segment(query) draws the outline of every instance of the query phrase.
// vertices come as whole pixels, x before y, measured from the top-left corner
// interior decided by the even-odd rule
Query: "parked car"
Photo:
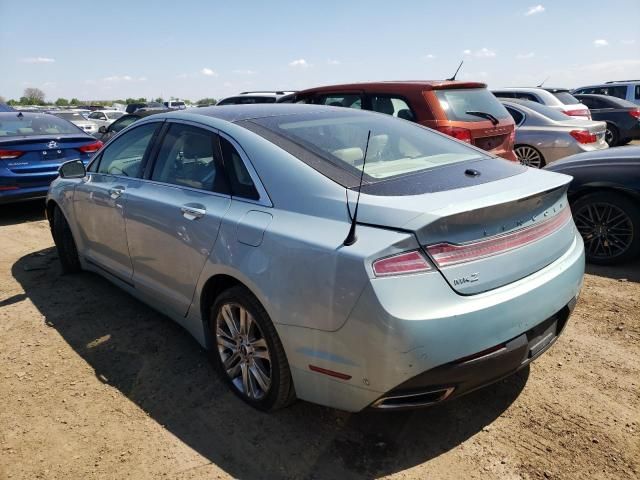
[[[61,164],[67,161],[76,159],[84,163],[88,162],[91,155],[101,147],[103,143],[88,135],[72,123],[47,113],[36,113],[8,112],[0,114],[0,204],[8,203],[45,197],[50,183],[58,174],[57,171]]]
[[[102,126],[107,126],[111,124],[116,120],[124,115],[125,113],[121,111],[115,110],[101,110],[90,113],[87,119],[92,122],[96,124],[98,128]]]
[[[173,101],[169,101],[163,102],[164,106],[168,109],[177,110],[183,110],[187,108],[185,102],[181,101],[171,100]]]
[[[496,98],[488,91],[484,83],[452,81],[399,81],[389,82],[361,83],[320,87],[297,92],[290,102],[295,103],[307,103],[376,111],[421,124],[510,160],[517,160],[513,150],[514,131],[515,127],[512,119]]]
[[[132,114],[126,114],[122,116],[109,125],[107,126],[100,126],[98,131],[93,135],[99,140],[105,143],[116,134],[138,120],[162,112],[158,110],[149,110],[147,111],[139,110]]]
[[[607,129],[605,138],[609,146],[615,146],[627,144],[632,140],[640,139],[640,107],[634,103],[611,96],[592,94],[578,94],[574,96],[583,103],[591,110],[593,120],[606,121]]]
[[[581,103],[574,97],[573,97],[568,89],[531,87],[529,88],[509,87],[496,90],[492,90],[495,96],[506,99],[516,99],[527,100],[541,104],[557,110],[569,116],[591,119],[591,115],[587,106]]]
[[[168,109],[161,103],[157,102],[144,102],[142,103],[134,103],[128,104],[125,110],[129,114],[133,113],[139,110],[155,110],[159,111]]]
[[[277,100],[287,95],[289,95],[296,92],[288,91],[250,91],[248,92],[243,92],[238,95],[227,97],[219,101],[216,105],[219,106],[241,104],[272,103],[276,103]]]
[[[595,94],[612,96],[640,105],[640,80],[624,80],[622,81],[611,81],[603,84],[581,87],[577,88],[572,91],[573,94]]]
[[[568,116],[557,110],[538,103],[526,100],[502,99],[502,103],[513,118],[516,124],[516,136],[514,150],[520,162],[531,167],[540,168],[561,158],[586,151],[600,150],[608,147],[605,140],[606,122],[594,121]]]
[[[638,258],[640,254],[640,146],[626,146],[575,155],[553,164],[546,169],[573,176],[568,194],[575,223],[584,240],[587,261],[597,264],[613,264],[626,263]]]
[[[68,121],[72,123],[90,135],[98,131],[98,126],[92,121],[85,117],[81,111],[69,111],[71,110],[64,111],[60,110],[58,111],[50,111],[51,114]]]
[[[49,192],[47,210],[62,266],[67,273],[86,269],[100,274],[182,324],[212,353],[218,369],[230,388],[250,405],[266,410],[278,409],[298,398],[349,411],[417,407],[452,399],[517,371],[542,354],[563,330],[583,282],[584,246],[573,224],[565,193],[571,178],[505,161],[425,127],[374,113],[309,105],[266,105],[262,104],[158,114],[134,123],[105,146],[86,170],[79,161],[65,164]]]
[[[15,111],[15,109],[5,103],[0,102],[0,112],[11,112]]]

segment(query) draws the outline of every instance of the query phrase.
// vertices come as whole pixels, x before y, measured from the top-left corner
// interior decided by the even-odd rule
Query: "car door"
[[[155,159],[148,167],[140,187],[127,192],[126,224],[128,243],[134,269],[133,282],[139,293],[181,316],[187,313],[199,275],[216,241],[222,219],[227,211],[231,201],[226,176],[222,165],[218,138],[216,132],[196,124],[184,121],[173,121],[166,123]]]
[[[74,195],[74,205],[84,257],[90,262],[100,267],[125,282],[131,282],[132,267],[127,240],[124,217],[129,189],[139,188],[140,176],[155,135],[162,122],[153,122],[139,126],[125,133],[105,148],[91,164],[84,180],[76,187]]]

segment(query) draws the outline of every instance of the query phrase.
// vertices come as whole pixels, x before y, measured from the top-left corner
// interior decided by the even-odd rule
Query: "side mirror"
[[[103,125],[104,126],[100,126],[98,130],[99,133],[103,134],[107,133],[107,127]]]
[[[80,160],[72,160],[62,164],[59,170],[59,174],[61,178],[69,179],[76,178],[82,178],[86,176],[86,169],[84,163]]]

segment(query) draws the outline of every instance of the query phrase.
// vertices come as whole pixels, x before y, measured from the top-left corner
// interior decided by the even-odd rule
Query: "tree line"
[[[24,90],[23,95],[18,100],[14,99],[4,100],[6,99],[0,95],[0,102],[12,106],[45,105],[62,107],[67,106],[73,106],[89,104],[94,105],[108,106],[117,103],[125,104],[136,103],[146,103],[152,101],[161,103],[165,101],[161,96],[154,99],[148,99],[145,97],[120,99],[109,101],[81,101],[77,98],[66,99],[61,97],[52,102],[46,101],[46,95],[40,88],[29,87]],[[216,98],[206,97],[195,102],[196,105],[215,105],[217,102]],[[178,97],[170,97],[170,100],[178,100]],[[188,100],[182,100],[187,104],[192,103]]]

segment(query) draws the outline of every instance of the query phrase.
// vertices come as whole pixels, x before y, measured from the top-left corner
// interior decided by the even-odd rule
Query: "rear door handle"
[[[182,214],[186,219],[191,220],[195,220],[201,218],[206,215],[206,209],[203,205],[195,204],[197,205],[191,204],[186,204],[181,207]]]
[[[125,188],[120,186],[109,189],[109,194],[111,198],[115,200],[116,199],[120,197],[124,192]]]

